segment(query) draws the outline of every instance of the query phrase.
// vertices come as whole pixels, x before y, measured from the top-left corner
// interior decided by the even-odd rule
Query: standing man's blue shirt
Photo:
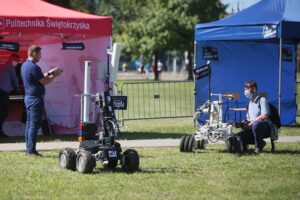
[[[44,95],[45,93],[45,89],[44,85],[39,82],[40,79],[44,78],[44,74],[42,72],[40,67],[30,60],[26,60],[22,65],[21,70],[21,74],[23,81],[25,89],[25,95],[34,96]]]

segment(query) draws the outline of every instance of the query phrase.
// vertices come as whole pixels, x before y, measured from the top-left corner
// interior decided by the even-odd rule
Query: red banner
[[[38,17],[29,17],[27,18],[23,17],[17,18],[19,17],[0,17],[0,31],[7,32],[28,32],[51,33],[61,33],[84,34],[89,34],[101,36],[111,36],[112,32],[111,26],[112,22],[110,17],[104,17],[92,19],[91,18],[87,19],[72,19],[60,18]]]

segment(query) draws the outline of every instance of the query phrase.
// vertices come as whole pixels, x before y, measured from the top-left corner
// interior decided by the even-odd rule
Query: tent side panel
[[[98,37],[100,38],[86,39],[84,42],[86,48],[82,51],[74,50],[61,50],[61,43],[51,44],[47,45],[45,44],[41,45],[43,56],[39,64],[44,72],[55,66],[62,67],[64,70],[63,74],[52,83],[47,86],[45,98],[45,107],[49,118],[51,122],[55,127],[55,133],[62,133],[71,132],[75,133],[79,122],[80,122],[80,98],[75,96],[77,94],[82,94],[84,85],[84,61],[91,61],[91,93],[104,92],[104,80],[102,75],[107,62],[106,50],[110,43],[109,37]],[[76,42],[83,42],[81,41],[73,41]],[[75,127],[75,130],[70,129]]]
[[[203,47],[213,47],[217,49],[219,59],[211,62],[212,72],[211,83],[212,93],[216,93],[239,92],[241,96],[239,103],[239,107],[245,107],[248,101],[243,94],[243,84],[249,80],[255,80],[258,84],[258,90],[261,92],[266,92],[268,95],[268,100],[277,106],[278,98],[278,44],[272,43],[239,42],[228,41],[198,41],[197,52],[196,65],[201,66],[207,62],[203,58]],[[295,122],[296,111],[295,94],[295,64],[293,60],[292,62],[284,62],[282,76],[283,83],[282,100],[282,124],[289,124]],[[208,99],[208,77],[196,81],[196,108]],[[245,118],[246,112],[241,115]],[[227,117],[232,119],[232,116]]]

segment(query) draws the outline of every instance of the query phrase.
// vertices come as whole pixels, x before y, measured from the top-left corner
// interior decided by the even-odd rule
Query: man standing
[[[21,75],[23,80],[25,92],[24,102],[26,107],[27,115],[26,126],[25,130],[26,152],[27,156],[42,156],[36,150],[36,145],[37,133],[41,125],[43,115],[44,107],[44,101],[45,89],[44,85],[51,83],[54,79],[62,73],[62,70],[58,68],[54,68],[46,73],[42,73],[41,68],[37,64],[41,58],[41,48],[35,45],[31,45],[28,50],[28,59],[22,64],[21,71]]]
[[[19,83],[16,75],[15,66],[16,68],[18,62],[19,56],[15,54],[11,54],[7,62],[2,66],[0,66],[0,136],[6,137],[4,136],[6,136],[4,132],[3,131],[3,124],[8,115],[9,107],[9,94],[11,91],[13,87],[18,94],[20,93],[19,88]]]

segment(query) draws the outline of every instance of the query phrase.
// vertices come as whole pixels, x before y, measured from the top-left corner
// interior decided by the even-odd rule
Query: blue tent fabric
[[[211,62],[211,93],[218,93],[239,92],[241,96],[239,103],[239,107],[246,107],[248,100],[243,95],[243,86],[246,81],[251,80],[255,80],[258,84],[258,91],[260,92],[267,93],[269,101],[276,106],[278,105],[278,77],[279,73],[278,68],[278,44],[274,43],[266,43],[246,42],[242,43],[233,41],[210,41],[203,44],[219,49],[219,59]],[[282,113],[281,115],[283,124],[295,123],[296,110],[295,87],[296,78],[295,73],[296,68],[295,59],[296,54],[292,54],[292,62],[286,61],[283,62],[282,78]],[[195,89],[196,93],[196,107],[203,104],[208,98],[208,78],[204,78],[196,81]],[[197,65],[201,66],[207,62],[203,60],[200,55],[197,60]],[[234,113],[230,112],[226,117],[226,120],[234,120]],[[284,45],[284,48],[288,48],[295,52],[295,45]],[[202,56],[203,49],[198,46],[197,52]],[[235,102],[231,101],[228,107],[236,107]],[[226,102],[224,102],[223,113],[225,113],[226,106]],[[245,113],[242,114],[242,119],[245,119]],[[212,100],[217,100],[217,96],[216,98]]]
[[[286,38],[291,38],[285,35],[291,32],[283,28],[285,23],[294,22],[293,27],[298,27],[298,31],[300,28],[300,17],[299,13],[300,7],[300,0],[261,0],[261,1],[246,9],[234,15],[225,18],[221,20],[209,23],[197,24],[195,28],[195,36],[196,40],[229,40],[252,39]],[[267,34],[266,29],[269,30],[268,27],[274,27],[274,34],[270,37],[265,37]],[[299,32],[294,36],[299,37]],[[218,37],[212,37],[216,34],[218,34]],[[220,28],[222,31],[222,35],[220,35]],[[233,31],[237,34],[232,35]]]
[[[297,110],[296,99],[296,44],[293,39],[300,39],[300,15],[298,14],[300,9],[300,0],[262,0],[251,7],[231,16],[218,21],[209,23],[196,25],[195,29],[196,51],[196,67],[206,64],[207,59],[205,50],[207,47],[217,52],[217,56],[211,61],[211,92],[216,93],[239,92],[241,96],[239,103],[239,107],[245,107],[248,101],[243,95],[243,86],[246,81],[253,80],[257,82],[259,91],[267,93],[269,102],[278,107],[279,85],[279,38],[283,37],[284,44],[282,48],[283,52],[282,58],[281,81],[281,121],[283,125],[295,123]],[[196,108],[208,100],[208,78],[206,77],[195,81],[195,90],[196,94],[195,105]],[[223,119],[230,120],[235,116],[233,112],[229,112]],[[235,102],[229,102],[229,107],[236,107]],[[223,108],[223,115],[226,108],[226,101]],[[246,113],[242,113],[242,119],[245,118]]]

